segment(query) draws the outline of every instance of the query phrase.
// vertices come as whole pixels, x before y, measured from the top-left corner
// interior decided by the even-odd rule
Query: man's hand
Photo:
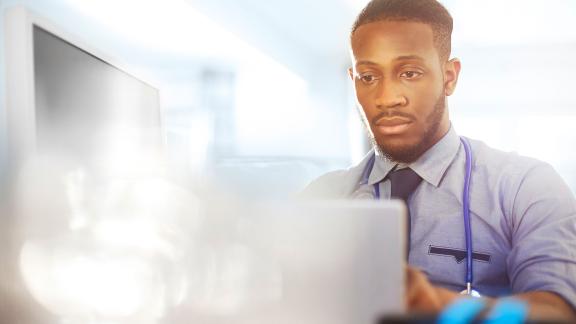
[[[516,295],[514,297],[518,299],[526,301],[529,305],[529,318],[536,320],[545,320],[564,321],[568,323],[572,323],[576,322],[576,313],[566,301],[558,295],[554,293],[543,291],[535,291]]]
[[[435,314],[439,313],[447,306],[453,302],[458,298],[467,298],[459,293],[450,290],[432,285],[424,274],[417,269],[407,266],[407,311],[414,313]],[[529,309],[529,318],[537,320],[553,320],[571,322],[576,322],[576,313],[564,299],[552,292],[540,291],[536,291],[511,296],[528,303]],[[498,300],[484,297],[487,302],[488,308]]]
[[[456,299],[461,297],[461,295],[455,292],[439,287],[433,286],[422,272],[415,268],[408,266],[406,275],[407,281],[407,309],[409,312],[435,314],[441,312],[442,310]]]

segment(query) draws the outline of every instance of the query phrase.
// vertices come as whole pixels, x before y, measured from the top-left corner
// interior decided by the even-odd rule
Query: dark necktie
[[[409,168],[405,168],[398,170],[394,171],[387,176],[391,182],[391,198],[397,198],[402,199],[405,203],[407,207],[407,226],[406,249],[406,254],[407,258],[410,249],[411,229],[411,221],[410,212],[408,206],[408,200],[410,196],[416,189],[423,179],[415,172]]]

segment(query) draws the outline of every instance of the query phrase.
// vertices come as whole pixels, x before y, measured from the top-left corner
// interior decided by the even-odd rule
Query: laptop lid
[[[404,310],[404,272],[405,208],[401,202],[393,201],[360,200],[356,201],[329,201],[309,203],[269,203],[253,205],[215,203],[204,210],[206,217],[196,241],[196,246],[191,255],[186,298],[171,318],[171,322],[234,323],[347,323],[373,323],[383,314],[398,313]]]

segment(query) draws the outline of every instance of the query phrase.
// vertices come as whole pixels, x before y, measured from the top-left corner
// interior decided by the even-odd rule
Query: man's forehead
[[[352,36],[351,45],[353,59],[357,64],[360,62],[375,62],[383,60],[387,61],[414,60],[426,61],[437,56],[437,52],[434,43],[432,28],[426,24],[417,22],[401,21],[379,21],[360,26]]]
[[[396,35],[404,37],[420,37],[425,35],[429,37],[433,37],[433,29],[429,24],[417,21],[405,20],[388,20],[379,20],[367,23],[360,26],[355,30],[351,37],[353,44],[355,39],[367,33],[372,33],[377,32],[381,35],[387,35],[392,36]]]

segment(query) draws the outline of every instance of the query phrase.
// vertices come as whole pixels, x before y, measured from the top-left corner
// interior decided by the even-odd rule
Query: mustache
[[[411,121],[413,121],[417,118],[413,115],[405,112],[394,110],[385,110],[375,116],[371,121],[372,124],[376,124],[379,120],[385,117],[390,118],[397,117],[401,117],[405,119],[407,119]]]

